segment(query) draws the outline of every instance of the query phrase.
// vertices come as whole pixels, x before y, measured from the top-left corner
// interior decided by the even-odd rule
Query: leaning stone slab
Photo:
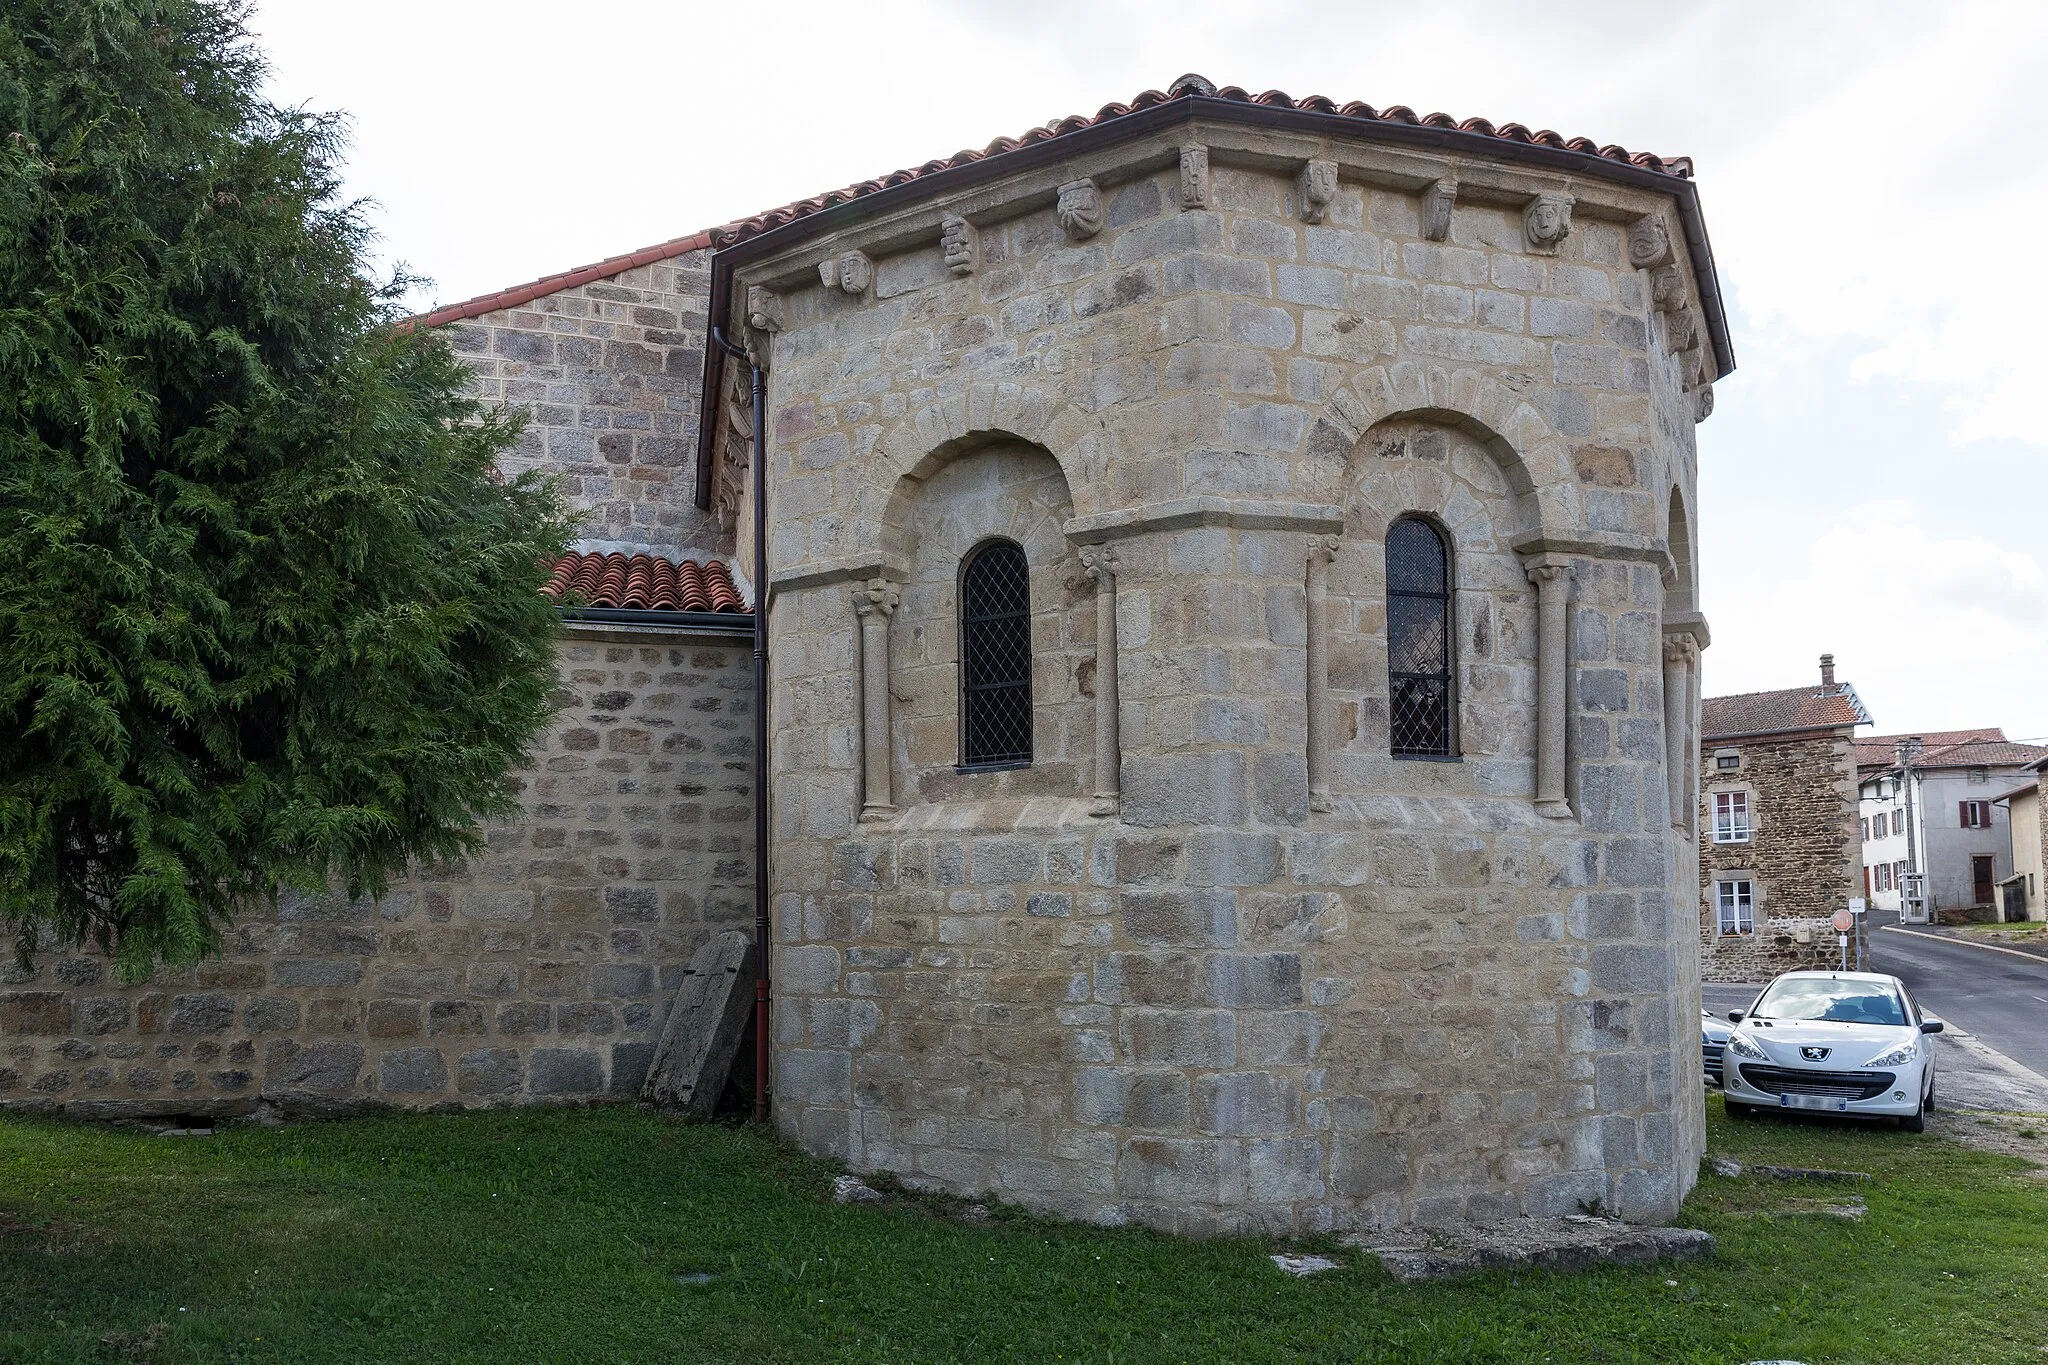
[[[1373,1254],[1396,1279],[1406,1282],[1440,1279],[1497,1269],[1536,1269],[1572,1271],[1610,1264],[1645,1265],[1666,1259],[1703,1260],[1715,1254],[1715,1240],[1710,1233],[1692,1229],[1637,1226],[1605,1218],[1575,1215],[1559,1219],[1520,1219],[1505,1223],[1350,1235],[1344,1242]]]
[[[1747,1168],[1751,1173],[1778,1180],[1832,1183],[1867,1182],[1871,1179],[1869,1173],[1821,1168],[1804,1168],[1768,1165],[1757,1165]]]
[[[651,1103],[696,1119],[710,1119],[726,1083],[748,1016],[752,993],[745,988],[754,975],[754,945],[750,934],[729,930],[712,938],[696,952],[675,994],[642,1094]]]

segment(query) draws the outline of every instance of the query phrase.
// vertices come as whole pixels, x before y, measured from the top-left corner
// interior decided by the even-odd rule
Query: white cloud
[[[1840,676],[1856,684],[1882,732],[2003,725],[2013,738],[2048,734],[2048,568],[2033,554],[2004,547],[1974,533],[1945,535],[1923,526],[1912,503],[1893,498],[1846,508],[1806,548],[1804,565],[1789,564],[1775,583],[1757,575],[1738,604],[1724,589],[1714,644],[1702,669],[1707,692],[1717,695],[1797,686],[1815,675],[1819,652],[1834,652]]]

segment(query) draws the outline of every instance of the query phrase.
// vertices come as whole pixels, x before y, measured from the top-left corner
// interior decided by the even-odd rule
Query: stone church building
[[[1694,606],[1695,430],[1734,359],[1690,163],[1507,125],[1223,88],[1186,76],[1165,92],[427,316],[475,366],[483,394],[532,413],[513,466],[551,469],[587,517],[579,557],[556,568],[565,603],[562,714],[521,776],[528,812],[469,866],[427,869],[380,905],[299,901],[249,916],[226,958],[174,979],[116,990],[93,957],[53,958],[0,988],[0,1100],[91,1112],[280,1103],[480,1104],[636,1093],[682,965],[709,933],[751,920],[754,756],[749,609],[768,599],[773,1121],[804,1148],[925,1185],[1097,1221],[1274,1232],[1603,1208],[1649,1219],[1676,1209],[1704,1148],[1698,1070],[1697,659],[1707,631]],[[765,369],[766,583],[754,582],[752,370],[714,332]]]

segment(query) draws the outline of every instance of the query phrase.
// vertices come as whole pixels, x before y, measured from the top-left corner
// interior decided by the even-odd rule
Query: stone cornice
[[[1533,533],[1518,537],[1510,547],[1522,556],[1555,555],[1577,556],[1601,560],[1619,560],[1652,564],[1667,572],[1672,568],[1671,552],[1660,539],[1620,532],[1605,533],[1589,532],[1570,538]]]
[[[1703,650],[1710,645],[1711,639],[1706,618],[1698,612],[1672,614],[1664,623],[1663,632],[1666,637],[1682,637],[1690,639],[1697,648]]]
[[[1076,543],[1098,543],[1142,534],[1201,526],[1221,526],[1241,530],[1274,530],[1329,534],[1343,531],[1343,509],[1335,505],[1213,497],[1189,497],[1070,519],[1061,528]]]

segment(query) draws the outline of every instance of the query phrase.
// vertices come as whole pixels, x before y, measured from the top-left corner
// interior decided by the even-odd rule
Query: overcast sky
[[[2048,180],[2037,145],[2048,111],[2048,7],[2037,3],[1433,3],[1217,3],[1213,0],[1040,0],[1036,3],[528,3],[523,0],[264,0],[255,20],[273,62],[273,97],[352,115],[351,192],[372,198],[386,254],[435,280],[419,304],[457,300],[697,230],[1160,87],[1190,69],[1224,84],[1478,116],[1693,158],[1732,316],[1738,362],[1701,434],[1702,599],[1715,636],[1704,667],[1711,694],[1804,685],[1830,650],[1885,732],[2002,724],[2012,737],[2048,737],[2048,434],[2042,427],[2048,312],[2041,243],[2048,226]]]

